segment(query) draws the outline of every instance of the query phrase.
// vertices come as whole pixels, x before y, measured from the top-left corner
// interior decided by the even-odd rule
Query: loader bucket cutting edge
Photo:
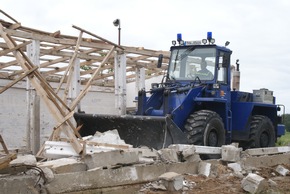
[[[96,131],[103,132],[110,130],[117,129],[121,139],[125,140],[125,143],[133,145],[133,147],[146,146],[156,149],[160,149],[169,145],[173,143],[180,143],[184,142],[184,137],[182,133],[179,128],[173,129],[175,125],[171,123],[169,128],[167,117],[152,117],[146,116],[124,115],[120,116],[112,115],[99,115],[93,114],[75,113],[74,116],[78,126],[82,124],[82,126],[79,132],[81,136],[94,135]]]

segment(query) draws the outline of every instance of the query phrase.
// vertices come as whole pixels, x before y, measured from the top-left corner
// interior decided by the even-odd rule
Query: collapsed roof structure
[[[53,32],[47,32],[22,26],[21,23],[9,16],[9,18],[14,22],[8,22],[1,19],[0,20],[1,25],[5,28],[5,32],[13,38],[17,44],[13,50],[21,49],[23,52],[27,52],[26,45],[30,44],[32,40],[38,40],[40,43],[39,73],[49,82],[59,82],[63,79],[65,83],[68,79],[69,74],[66,72],[69,67],[69,63],[73,57],[80,59],[81,77],[81,84],[87,83],[93,73],[100,67],[99,73],[93,80],[92,84],[96,85],[114,87],[114,55],[109,56],[107,62],[100,68],[102,62],[109,52],[112,46],[116,46],[114,50],[126,53],[126,61],[127,83],[135,81],[136,68],[145,68],[145,79],[160,75],[166,67],[166,63],[168,63],[169,51],[160,51],[145,49],[142,47],[134,47],[118,45],[95,34],[73,25],[74,28],[80,31],[79,37],[74,36],[64,35],[59,31]],[[14,79],[24,72],[15,58],[12,53],[13,49],[9,49],[1,37],[0,42],[0,78],[9,79]],[[161,69],[156,68],[157,60],[159,54],[164,54],[164,64]]]
[[[76,152],[80,153],[83,149],[77,139],[80,135],[78,134],[77,130],[70,120],[76,107],[89,90],[92,85],[103,87],[116,87],[115,91],[123,92],[124,83],[145,81],[145,79],[161,75],[163,74],[169,60],[169,51],[158,51],[146,49],[142,47],[133,47],[118,45],[93,33],[74,25],[72,27],[79,31],[79,37],[74,36],[64,35],[59,31],[53,32],[47,32],[23,26],[16,20],[0,9],[1,14],[10,20],[8,21],[0,19],[0,79],[11,80],[11,82],[0,89],[0,94],[8,89],[18,82],[27,79],[31,85],[44,102],[57,122],[52,134],[50,140],[57,140],[61,131],[67,135]],[[67,101],[69,91],[78,84],[80,90],[70,99],[73,99],[69,105]],[[157,68],[158,55],[163,54],[163,63],[161,68]],[[59,90],[62,88],[64,96],[60,97]],[[57,88],[52,88],[51,83],[58,84]],[[125,104],[119,103],[121,108]],[[124,99],[119,98],[120,102]]]

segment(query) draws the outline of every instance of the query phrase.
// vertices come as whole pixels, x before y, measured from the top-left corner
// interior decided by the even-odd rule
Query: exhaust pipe
[[[232,87],[234,91],[239,91],[240,89],[240,78],[239,63],[238,64],[239,60],[238,58],[236,61],[236,70],[234,67],[232,71],[233,76],[232,83]]]

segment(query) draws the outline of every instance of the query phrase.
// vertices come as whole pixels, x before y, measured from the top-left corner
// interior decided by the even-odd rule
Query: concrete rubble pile
[[[41,161],[37,161],[36,157],[32,155],[18,155],[17,159],[11,161],[9,168],[0,170],[0,187],[3,193],[65,193],[90,190],[95,190],[101,192],[117,189],[121,186],[130,186],[137,185],[134,190],[141,194],[150,191],[183,192],[194,191],[196,187],[196,183],[188,178],[201,176],[210,178],[225,177],[234,177],[240,179],[240,186],[245,192],[254,193],[259,193],[277,185],[274,180],[265,178],[258,174],[258,169],[264,167],[273,168],[273,176],[280,176],[284,177],[290,175],[289,170],[285,164],[290,164],[290,146],[255,149],[251,149],[244,151],[236,144],[226,145],[219,147],[213,147],[175,144],[160,150],[156,150],[145,147],[135,148],[121,140],[116,129],[102,134],[97,132],[94,136],[87,137],[83,139],[83,146],[86,146],[86,153],[82,155],[75,154],[69,143],[63,142],[45,142],[44,156],[49,159]],[[219,159],[202,160],[205,155],[211,155]]]

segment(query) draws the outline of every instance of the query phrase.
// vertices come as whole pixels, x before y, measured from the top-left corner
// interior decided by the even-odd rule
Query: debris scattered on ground
[[[260,154],[264,148],[252,150],[243,151],[234,144],[224,146],[218,148],[203,146],[186,145],[176,144],[164,149],[156,150],[146,147],[134,148],[120,139],[115,131],[110,131],[104,134],[98,133],[94,136],[87,137],[83,139],[83,145],[88,146],[86,150],[91,150],[85,154],[69,154],[74,150],[66,146],[70,143],[64,142],[53,142],[52,146],[45,148],[44,153],[48,156],[53,156],[53,158],[42,158],[42,160],[37,162],[35,156],[31,155],[22,155],[18,154],[17,159],[13,160],[7,168],[0,170],[0,187],[15,192],[23,191],[23,188],[32,193],[36,190],[38,192],[58,193],[77,192],[88,190],[97,190],[101,192],[120,187],[134,189],[134,192],[145,193],[165,193],[172,192],[195,193],[255,193],[267,190],[283,193],[290,192],[290,188],[286,186],[290,184],[290,178],[289,174],[290,164],[290,153],[285,151],[289,147],[281,147],[277,154],[277,149],[271,148],[267,149],[265,155]],[[220,159],[201,160],[200,154],[220,154]],[[15,176],[21,181],[17,182],[17,186],[15,186]],[[29,172],[33,169],[33,173]]]

